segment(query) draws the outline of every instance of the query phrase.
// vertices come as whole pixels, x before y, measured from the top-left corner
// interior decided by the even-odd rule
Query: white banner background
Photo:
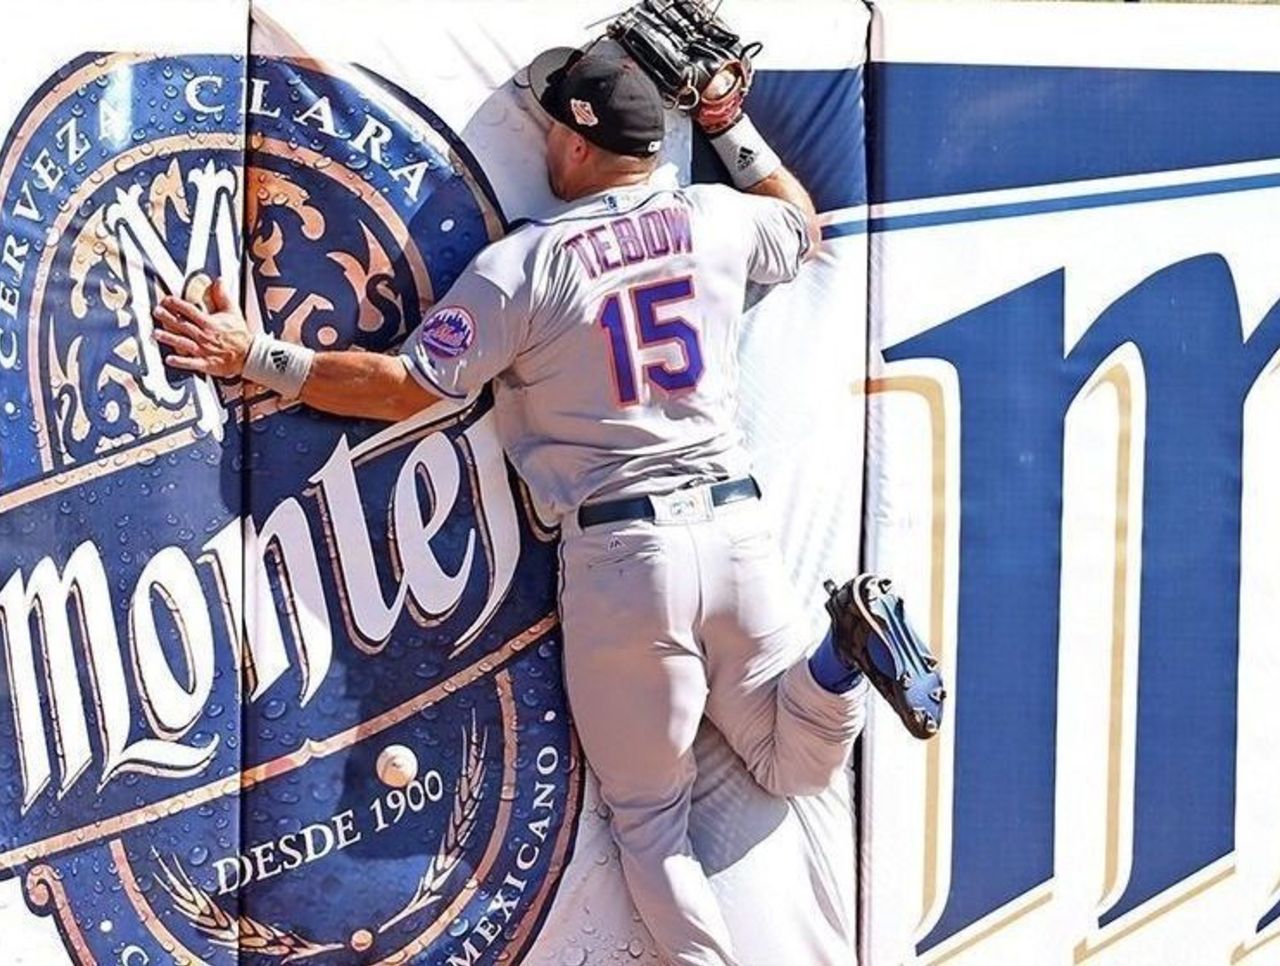
[[[1275,560],[1280,518],[1269,495],[1280,478],[1280,452],[1274,431],[1280,405],[1274,359],[1255,386],[1245,407],[1235,853],[1099,931],[1097,918],[1125,886],[1131,829],[1145,396],[1141,362],[1132,344],[1114,355],[1134,387],[1129,505],[1117,508],[1115,496],[1120,415],[1114,388],[1095,377],[1071,405],[1066,422],[1053,879],[917,957],[915,948],[937,921],[948,898],[955,727],[945,728],[933,759],[882,714],[873,720],[866,758],[865,961],[872,963],[1030,964],[1047,966],[1083,962],[1118,965],[1278,963],[1274,927],[1255,936],[1257,920],[1275,904],[1280,835],[1274,817],[1280,774],[1269,729],[1275,671],[1274,615],[1280,576]],[[898,576],[920,626],[939,632],[954,721],[966,698],[965,681],[955,673],[959,540],[960,403],[952,366],[932,360],[884,364],[879,352],[1065,266],[1065,348],[1068,353],[1104,308],[1160,268],[1202,253],[1221,253],[1232,269],[1246,340],[1280,296],[1275,254],[1280,238],[1280,190],[1273,188],[984,219],[974,209],[1275,173],[1280,159],[916,200],[873,206],[872,218],[888,220],[873,238],[872,398],[868,456],[868,565]],[[896,64],[966,64],[1216,70],[1274,70],[1280,10],[1255,8],[890,2],[878,7],[873,25],[873,61]],[[1122,687],[1113,706],[1111,664],[1117,509],[1129,519]],[[1121,739],[1118,827],[1108,829],[1108,751],[1113,712]],[[909,381],[921,378],[941,386],[942,422],[931,424],[929,407]],[[928,213],[955,215],[931,227],[894,227],[893,219]],[[1119,876],[1108,883],[1105,865],[1109,833],[1119,842]],[[1000,607],[1004,587],[988,587],[989,606]],[[973,125],[989,121],[982,104],[974,104]],[[1032,90],[1009,88],[1010,99],[1034,97]],[[1235,601],[1216,600],[1203,605],[1229,610]],[[1187,117],[1187,138],[1195,138],[1196,117]]]

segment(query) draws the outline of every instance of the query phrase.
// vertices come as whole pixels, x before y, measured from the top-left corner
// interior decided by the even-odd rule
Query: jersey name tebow
[[[692,239],[689,213],[686,208],[671,206],[615,218],[604,224],[592,226],[560,242],[560,247],[572,252],[591,278],[648,260],[691,251]]]
[[[507,455],[548,517],[563,516],[586,501],[670,491],[691,480],[743,476],[750,466],[737,429],[737,342],[746,283],[773,284],[795,278],[807,239],[804,215],[781,200],[744,194],[716,184],[664,189],[647,183],[600,198],[585,199],[555,219],[522,227],[482,251],[443,297],[442,310],[464,311],[475,321],[471,343],[454,355],[455,344],[430,346],[422,338],[456,334],[437,330],[438,318],[426,319],[404,350],[409,372],[430,392],[463,400],[494,379],[499,430]]]

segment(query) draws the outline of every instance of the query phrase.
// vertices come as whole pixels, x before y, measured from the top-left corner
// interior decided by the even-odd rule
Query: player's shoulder
[[[701,220],[716,227],[716,232],[722,237],[736,235],[744,238],[749,237],[755,226],[770,222],[779,216],[778,206],[786,207],[786,202],[769,196],[752,194],[724,184],[716,183],[697,183],[683,189],[693,210]]]
[[[526,282],[530,274],[530,266],[542,241],[542,234],[535,225],[515,222],[509,228],[506,234],[487,245],[475,257],[470,268],[510,294]]]
[[[689,196],[694,207],[713,215],[728,218],[732,213],[748,219],[757,220],[790,209],[798,210],[790,202],[773,196],[748,192],[720,183],[700,183],[691,185],[683,189]]]
[[[519,219],[510,223],[506,234],[488,245],[476,255],[471,265],[471,271],[487,280],[511,298],[526,298],[535,302],[539,294],[546,289],[552,276],[562,274],[566,260],[560,241],[576,230],[581,231],[582,221],[561,215],[544,218]]]
[[[742,193],[728,185],[715,182],[696,182],[684,186],[679,190],[691,200],[699,203],[712,204],[732,204],[742,197]]]
[[[742,210],[745,206],[744,199],[750,197],[731,186],[719,183],[708,182],[690,184],[679,189],[693,207],[714,214]]]

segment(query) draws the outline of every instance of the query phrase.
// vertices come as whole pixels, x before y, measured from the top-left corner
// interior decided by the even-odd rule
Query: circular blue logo
[[[475,332],[475,323],[469,312],[459,306],[450,306],[433,311],[425,321],[421,330],[421,342],[430,355],[443,359],[452,359],[461,356],[473,343]]]
[[[480,248],[504,230],[500,209],[466,147],[425,105],[366,70],[282,59],[90,54],[67,65],[29,100],[0,153],[0,631],[0,876],[22,875],[30,908],[55,916],[70,958],[82,962],[514,962],[537,931],[571,847],[582,777],[561,686],[554,535],[541,529],[501,452],[488,396],[435,420],[389,425],[338,419],[292,405],[252,385],[177,373],[151,336],[151,309],[166,292],[198,298],[213,277],[241,279],[249,325],[310,347],[394,351]],[[428,327],[435,352],[458,354],[474,338],[474,321],[451,309]]]

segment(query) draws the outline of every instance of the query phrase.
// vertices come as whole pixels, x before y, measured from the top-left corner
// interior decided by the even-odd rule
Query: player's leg
[[[765,790],[784,796],[811,794],[824,789],[843,768],[864,720],[865,682],[842,691],[842,684],[819,684],[809,666],[808,655],[816,641],[782,563],[781,556],[758,504],[753,501],[722,508],[699,544],[699,564],[706,573],[704,611],[700,634],[706,652],[710,692],[706,711]]]
[[[733,963],[728,933],[717,903],[688,839],[688,817],[695,767],[691,748],[703,713],[707,688],[703,656],[690,631],[699,600],[688,537],[681,530],[634,523],[596,527],[582,533],[567,532],[562,539],[561,611],[565,644],[565,673],[570,705],[587,759],[600,782],[601,794],[612,813],[611,824],[632,898],[667,960],[675,963],[720,966]]]

